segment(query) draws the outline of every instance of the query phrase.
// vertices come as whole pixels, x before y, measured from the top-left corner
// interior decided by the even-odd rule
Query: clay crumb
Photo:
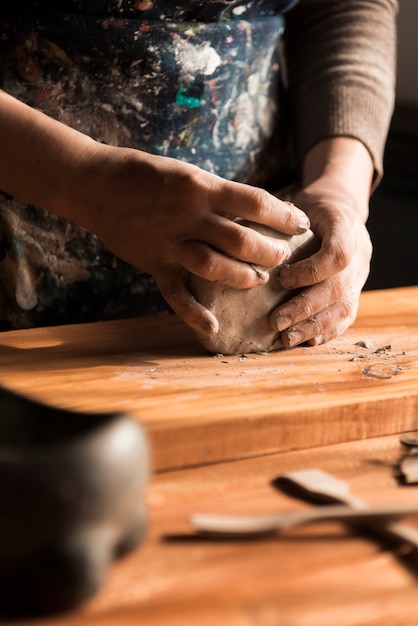
[[[387,344],[387,345],[381,347],[375,350],[374,353],[378,355],[385,354],[392,349],[392,345],[391,344]]]
[[[402,368],[398,366],[387,365],[383,364],[376,364],[378,365],[373,365],[364,369],[363,372],[368,378],[381,379],[379,380],[389,379],[399,374],[402,370]]]
[[[371,349],[373,346],[372,342],[370,340],[366,339],[367,340],[361,340],[355,343],[354,345],[364,348],[369,349]]]

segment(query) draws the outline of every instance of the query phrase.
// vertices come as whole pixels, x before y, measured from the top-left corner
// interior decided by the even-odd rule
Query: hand
[[[120,258],[153,275],[164,297],[181,319],[200,332],[209,335],[217,331],[218,323],[213,314],[196,302],[183,282],[186,270],[205,278],[239,288],[248,288],[268,281],[268,273],[251,265],[273,267],[283,262],[291,253],[287,242],[268,238],[234,221],[238,217],[266,225],[290,235],[307,231],[310,222],[302,211],[264,191],[250,186],[227,181],[186,163],[165,157],[154,156],[134,149],[106,146],[22,103],[0,90],[0,143],[8,148],[0,153],[0,188],[82,226],[94,233]]]
[[[295,195],[293,201],[306,212],[310,219],[312,229],[321,241],[321,249],[309,258],[291,265],[284,264],[280,270],[279,279],[281,286],[288,289],[302,289],[298,294],[274,310],[270,318],[272,327],[281,332],[281,340],[287,348],[305,342],[315,345],[323,343],[343,333],[356,319],[360,294],[369,273],[372,245],[364,222],[368,212],[368,192],[371,176],[371,159],[362,144],[357,145],[348,144],[349,156],[355,155],[358,148],[366,164],[364,179],[350,176],[350,161],[344,158],[340,171],[333,166],[309,178],[314,179]],[[340,138],[343,146],[355,140]],[[357,153],[354,168],[362,165]],[[321,146],[312,155],[316,163]],[[351,181],[360,181],[357,189]],[[343,149],[342,155],[348,157]]]
[[[234,218],[243,218],[270,226],[287,234],[301,233],[309,229],[309,221],[303,212],[291,204],[280,200],[265,191],[246,185],[227,181],[188,164],[170,158],[154,156],[135,150],[109,147],[98,144],[89,155],[84,184],[79,186],[76,221],[96,234],[106,246],[122,259],[154,276],[162,295],[180,318],[200,333],[208,335],[218,332],[218,322],[213,314],[196,301],[190,293],[184,280],[185,269],[204,278],[237,288],[248,288],[265,283],[269,278],[268,272],[251,266],[275,267],[291,256],[287,241],[268,238],[236,222]]]

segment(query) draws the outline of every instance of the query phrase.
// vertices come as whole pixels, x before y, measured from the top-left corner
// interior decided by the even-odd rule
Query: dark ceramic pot
[[[101,587],[110,564],[115,558],[137,546],[145,533],[146,515],[143,494],[149,471],[147,444],[143,431],[136,421],[124,414],[85,414],[48,407],[0,388],[0,614],[42,614],[66,610],[90,597]]]

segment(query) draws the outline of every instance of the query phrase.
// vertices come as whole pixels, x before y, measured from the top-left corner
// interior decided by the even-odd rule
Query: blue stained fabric
[[[280,60],[277,51],[284,24],[283,12],[295,3],[290,0],[218,1],[86,0],[40,0],[36,2],[5,3],[0,10],[0,87],[24,102],[105,143],[134,148],[187,161],[226,178],[276,189],[290,179],[286,115],[281,103]],[[69,323],[152,314],[167,308],[150,276],[114,257],[90,232],[4,193],[0,195],[0,329]]]

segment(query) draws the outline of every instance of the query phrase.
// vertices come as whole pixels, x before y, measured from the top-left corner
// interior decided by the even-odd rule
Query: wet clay
[[[213,353],[236,354],[255,352],[269,352],[283,348],[279,333],[271,328],[269,317],[272,311],[281,303],[291,297],[294,291],[283,289],[277,280],[279,267],[269,269],[270,280],[262,286],[249,289],[238,289],[212,282],[190,274],[188,283],[190,291],[198,301],[215,315],[219,323],[219,331],[210,337],[197,334],[198,339],[204,348]],[[319,239],[310,231],[298,236],[288,236],[258,224],[245,222],[246,226],[250,227],[267,236],[288,241],[292,251],[291,257],[285,263],[291,263],[308,257],[319,249]]]

